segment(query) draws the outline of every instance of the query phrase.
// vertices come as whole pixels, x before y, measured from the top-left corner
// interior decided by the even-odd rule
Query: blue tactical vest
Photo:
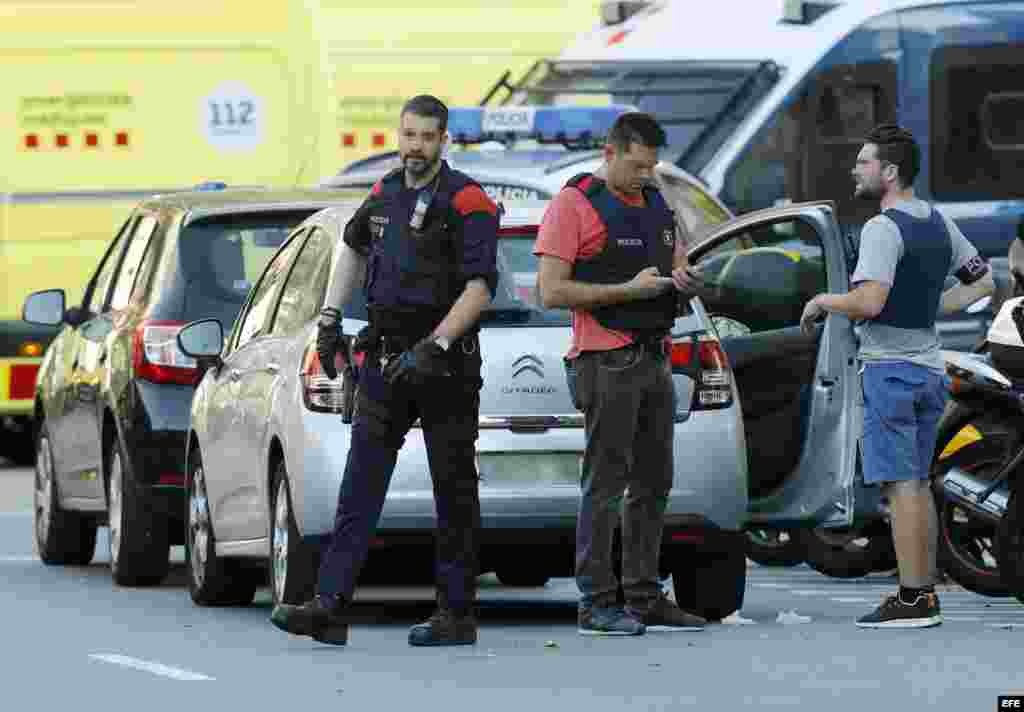
[[[628,283],[640,270],[656,265],[663,276],[670,276],[672,271],[675,236],[675,223],[673,213],[658,190],[648,186],[643,191],[645,207],[627,205],[606,188],[606,182],[589,174],[581,174],[569,180],[566,187],[582,191],[607,228],[608,238],[602,251],[592,257],[576,261],[573,268],[573,280],[600,284]],[[597,321],[607,328],[621,331],[662,334],[670,330],[676,314],[677,298],[675,289],[671,288],[658,297],[599,307],[590,311]]]
[[[873,321],[882,324],[905,329],[929,329],[934,326],[944,284],[952,263],[952,245],[951,238],[942,216],[933,208],[929,217],[921,220],[899,210],[889,209],[882,213],[894,221],[899,228],[905,249],[895,271],[894,281],[883,310]]]
[[[452,199],[459,191],[475,182],[463,173],[451,169],[444,163],[438,176],[433,196],[420,229],[413,228],[410,223],[419,191],[405,190],[403,169],[396,169],[382,179],[380,192],[371,198],[368,222],[371,238],[366,281],[367,302],[373,322],[375,316],[382,322],[403,325],[394,328],[381,324],[386,331],[401,330],[429,331],[439,323],[457,300],[463,285],[457,284],[458,252],[454,243],[454,234]]]

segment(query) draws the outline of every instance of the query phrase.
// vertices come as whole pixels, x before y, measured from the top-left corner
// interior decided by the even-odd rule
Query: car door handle
[[[273,374],[277,374],[280,370],[280,366],[275,363],[268,363],[265,369],[268,373]]]
[[[233,382],[238,382],[241,377],[241,372],[236,369],[232,369],[229,373],[229,379]]]

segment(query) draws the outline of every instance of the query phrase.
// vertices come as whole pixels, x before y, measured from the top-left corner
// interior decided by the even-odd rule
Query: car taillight
[[[732,404],[732,376],[728,360],[717,338],[705,335],[696,339],[689,337],[673,341],[671,353],[671,361],[674,372],[690,375],[695,381],[691,411],[724,408]]]
[[[304,404],[309,409],[316,412],[343,413],[345,405],[345,391],[347,379],[343,375],[343,362],[339,353],[334,361],[338,372],[338,379],[331,380],[324,374],[318,354],[314,344],[310,344],[306,349],[303,359],[303,364],[300,374]]]
[[[200,374],[195,360],[185,355],[177,345],[177,334],[186,323],[178,321],[148,320],[143,322],[136,328],[133,339],[133,365],[135,377],[154,383],[166,384],[195,385],[198,381]]]

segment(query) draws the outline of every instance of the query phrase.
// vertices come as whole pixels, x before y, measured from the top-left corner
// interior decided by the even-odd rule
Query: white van
[[[1024,1],[960,0],[858,0],[854,2],[784,2],[780,0],[717,0],[713,2],[604,2],[604,22],[569,45],[558,58],[541,62],[493,98],[490,105],[547,104],[629,104],[656,115],[668,130],[670,145],[664,157],[700,179],[736,213],[807,200],[835,200],[842,229],[853,235],[878,206],[854,200],[849,171],[865,134],[877,124],[893,120],[911,129],[923,147],[922,168],[915,184],[917,195],[941,205],[986,257],[1005,257],[1024,207]],[[940,323],[940,335],[948,348],[968,348],[983,327],[975,314]],[[565,168],[566,177],[595,168],[601,157],[581,152],[578,163]]]

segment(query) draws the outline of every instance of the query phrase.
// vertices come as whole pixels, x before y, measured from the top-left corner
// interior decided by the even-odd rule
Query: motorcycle
[[[940,523],[939,562],[950,577],[967,589],[990,596],[1016,596],[1024,601],[1024,521],[1021,509],[1024,463],[1024,296],[1005,300],[989,329],[985,342],[973,353],[943,351],[950,400],[941,422],[931,478]]]

